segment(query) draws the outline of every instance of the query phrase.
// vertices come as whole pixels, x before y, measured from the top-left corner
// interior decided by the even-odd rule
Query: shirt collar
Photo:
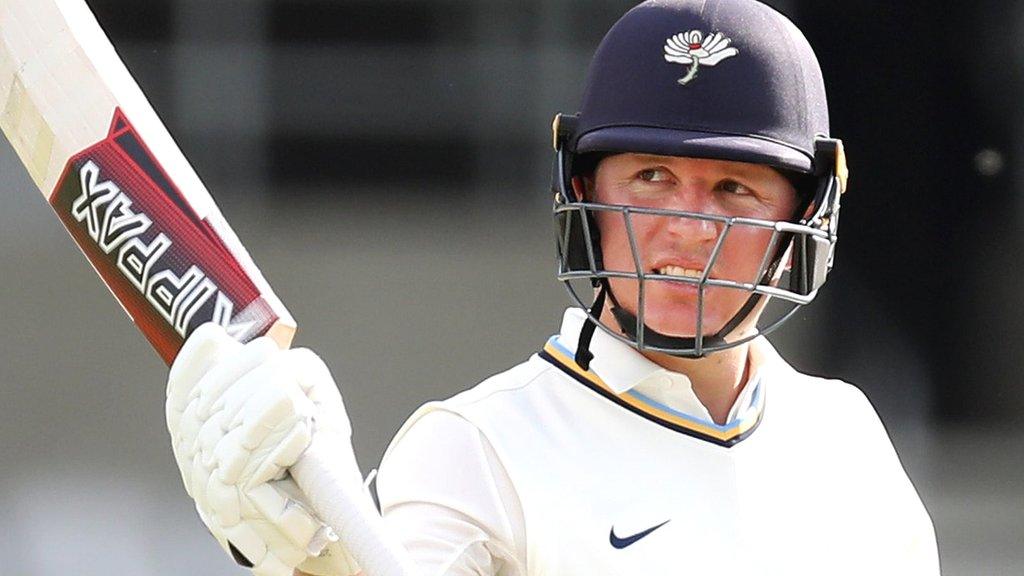
[[[691,381],[686,375],[665,369],[644,356],[631,346],[598,329],[594,334],[589,348],[594,357],[590,364],[590,370],[599,377],[613,393],[620,396],[630,392],[684,414],[709,422],[713,421],[710,414],[693,391]],[[728,416],[729,423],[739,419],[755,404],[766,373],[779,356],[764,338],[757,338],[751,347],[751,354],[756,356],[761,367],[748,381],[734,403]],[[587,319],[586,311],[573,307],[566,310],[558,339],[560,346],[568,352],[570,357],[576,352],[580,332]]]

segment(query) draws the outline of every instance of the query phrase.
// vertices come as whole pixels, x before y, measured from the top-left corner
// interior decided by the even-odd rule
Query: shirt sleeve
[[[381,464],[377,481],[377,491],[385,523],[405,547],[422,574],[430,576],[451,575],[521,576],[525,574],[525,530],[521,505],[508,474],[500,462],[492,446],[475,426],[457,414],[443,410],[435,410],[420,417],[394,442]]]

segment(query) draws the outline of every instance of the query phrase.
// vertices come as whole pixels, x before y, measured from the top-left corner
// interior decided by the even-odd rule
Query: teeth
[[[691,269],[672,265],[668,265],[657,270],[660,275],[695,278],[701,278],[703,275],[703,270]]]

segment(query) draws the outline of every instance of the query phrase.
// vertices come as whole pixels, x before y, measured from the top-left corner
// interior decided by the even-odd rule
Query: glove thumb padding
[[[185,342],[171,366],[166,390],[167,406],[167,425],[172,438],[177,434],[181,415],[188,403],[189,396],[195,388],[200,379],[227,354],[236,352],[243,346],[229,337],[219,325],[212,323],[206,323],[197,328]]]
[[[348,439],[352,437],[352,430],[342,396],[329,369],[320,357],[307,348],[297,348],[285,352],[294,358],[293,364],[301,367],[296,377],[297,382],[303,391],[316,407],[315,414],[323,417],[314,417],[316,430],[326,430]]]

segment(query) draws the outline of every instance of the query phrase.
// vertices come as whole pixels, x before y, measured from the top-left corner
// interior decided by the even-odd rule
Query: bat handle
[[[382,518],[363,488],[361,478],[351,478],[353,470],[359,470],[349,441],[329,434],[317,434],[300,459],[289,469],[298,485],[308,497],[318,516],[337,533],[341,542],[359,565],[364,576],[413,576],[416,572],[406,551],[385,528]],[[338,459],[351,459],[350,463]]]

